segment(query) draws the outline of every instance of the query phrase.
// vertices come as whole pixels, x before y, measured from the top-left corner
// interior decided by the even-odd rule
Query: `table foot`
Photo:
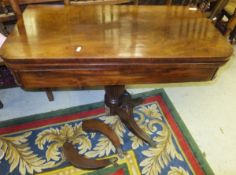
[[[124,158],[124,154],[121,148],[121,144],[118,137],[111,127],[103,122],[98,120],[93,119],[91,120],[87,120],[83,121],[82,126],[83,130],[89,132],[97,132],[101,133],[107,137],[109,138],[109,139],[115,147],[118,155],[120,158]]]
[[[118,85],[116,86],[105,86],[105,92],[106,90],[105,99],[105,103],[110,109],[110,115],[117,115],[119,116],[121,120],[132,133],[141,139],[149,144],[151,145],[149,146],[155,147],[156,146],[156,142],[152,140],[150,136],[143,131],[137,124],[133,118],[132,116],[133,114],[133,107],[142,103],[142,99],[140,98],[136,99],[132,99],[130,94],[126,91],[124,86],[122,85]]]
[[[127,112],[121,108],[116,108],[115,110],[117,115],[119,116],[121,120],[132,133],[141,139],[149,144],[151,145],[149,146],[155,147],[156,145],[156,143],[152,140],[150,136],[143,131],[137,124],[136,122],[132,117],[129,112]]]
[[[112,158],[105,159],[99,160],[89,159],[84,156],[80,155],[76,149],[71,143],[67,142],[63,144],[63,152],[65,156],[66,159],[74,166],[81,169],[92,170],[93,170],[106,167],[107,166],[113,164],[115,165],[118,159],[116,157]]]

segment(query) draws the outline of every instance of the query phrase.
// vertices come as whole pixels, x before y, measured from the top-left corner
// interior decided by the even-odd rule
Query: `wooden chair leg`
[[[236,25],[235,27],[232,32],[231,32],[229,36],[229,41],[230,39],[231,44],[234,44],[234,42],[236,38]]]
[[[219,14],[223,9],[228,2],[230,0],[221,0],[217,1],[217,2],[215,6],[212,10],[211,14],[210,14],[209,18],[212,19],[217,16],[219,15]]]
[[[54,96],[52,90],[48,89],[47,88],[46,93],[47,97],[49,101],[54,101]]]
[[[3,108],[3,104],[0,99],[0,109]]]
[[[225,36],[229,36],[229,35],[234,29],[236,25],[236,8],[234,12],[234,13],[227,24],[226,29],[227,27],[226,33],[225,31]]]
[[[14,12],[17,17],[18,20],[22,15],[22,13],[20,7],[18,3],[18,1],[14,0],[9,0],[11,6]]]

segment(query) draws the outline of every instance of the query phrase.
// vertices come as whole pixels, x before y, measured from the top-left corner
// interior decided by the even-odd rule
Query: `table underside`
[[[140,63],[142,64],[134,63],[126,63],[104,64],[93,63],[87,64],[76,63],[66,64],[65,63],[51,64],[43,63],[45,64],[8,64],[12,71],[19,85],[26,89],[41,88],[76,88],[93,86],[114,85],[140,84],[155,83],[191,82],[206,81],[213,79],[218,69],[225,62],[216,62],[214,63]]]

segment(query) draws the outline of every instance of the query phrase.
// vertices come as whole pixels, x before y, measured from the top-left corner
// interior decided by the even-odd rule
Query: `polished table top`
[[[223,36],[221,36],[211,23],[201,12],[188,10],[188,7],[174,6],[127,6],[123,5],[117,6],[55,6],[50,6],[29,6],[23,14],[23,18],[18,21],[18,24],[8,38],[2,50],[2,56],[7,61],[18,61],[54,59],[70,59],[85,60],[104,59],[107,61],[110,59],[139,59],[137,60],[145,59],[147,62],[149,58],[164,61],[173,59],[177,61],[187,59],[193,62],[204,61],[208,61],[214,58],[215,61],[223,61],[232,53],[232,49]]]
[[[189,10],[187,6],[140,6],[124,5],[114,6],[110,5],[104,6],[95,5],[81,6],[50,6],[30,6],[24,11],[23,16],[18,22],[13,31],[7,39],[1,50],[1,54],[7,65],[12,71],[19,85],[25,88],[53,88],[78,87],[104,85],[113,85],[178,82],[201,81],[207,81],[213,79],[219,67],[227,61],[232,53],[232,47],[207,18],[201,12]]]

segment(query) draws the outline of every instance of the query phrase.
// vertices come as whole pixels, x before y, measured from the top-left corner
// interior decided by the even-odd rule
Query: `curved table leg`
[[[111,164],[115,164],[117,160],[117,158],[112,158],[99,160],[89,159],[84,156],[80,155],[79,154],[75,147],[71,143],[67,142],[63,145],[63,152],[65,156],[66,159],[74,166],[81,169],[93,170],[106,167],[107,166]]]
[[[105,104],[109,107],[109,111],[111,115],[118,115],[123,123],[137,136],[154,147],[156,146],[156,142],[154,142],[148,134],[147,134],[140,128],[132,117],[133,111],[134,106],[138,105],[142,103],[142,99],[140,98],[136,99],[132,99],[130,94],[126,91],[123,85],[105,86],[105,92],[106,90],[105,99]],[[81,155],[79,155],[78,151],[74,147],[72,143],[66,142],[63,146],[63,151],[66,158],[71,164],[78,168],[85,169],[97,169],[105,167],[111,164],[115,164],[118,158],[112,158],[100,160],[89,159]],[[123,152],[121,149],[121,145],[119,139],[113,130],[107,125],[97,120],[87,120],[82,123],[83,130],[88,131],[96,131],[101,133],[108,137],[116,148],[119,156],[123,158]]]
[[[130,116],[128,112],[127,112],[121,108],[115,108],[116,113],[117,113],[122,121],[131,132],[138,137],[146,142],[150,144],[150,146],[155,147],[156,145],[156,143],[152,140],[150,136],[143,131],[137,124],[135,120]]]
[[[87,120],[83,121],[82,126],[83,130],[88,132],[93,131],[102,133],[104,135],[109,138],[109,139],[115,147],[117,151],[118,155],[120,158],[124,158],[124,154],[121,148],[121,144],[117,135],[116,134],[109,125],[106,124],[101,121],[93,119],[91,120]]]
[[[132,100],[131,95],[126,91],[124,86],[122,85],[116,85],[112,86],[105,86],[105,92],[106,90],[105,97],[105,103],[110,109],[110,114],[113,115],[118,115],[123,123],[127,126],[131,132],[141,139],[148,143],[153,147],[155,147],[157,143],[153,141],[149,135],[148,135],[140,128],[132,117],[133,113],[133,110],[134,106],[139,105],[142,101],[142,99],[136,99]]]

